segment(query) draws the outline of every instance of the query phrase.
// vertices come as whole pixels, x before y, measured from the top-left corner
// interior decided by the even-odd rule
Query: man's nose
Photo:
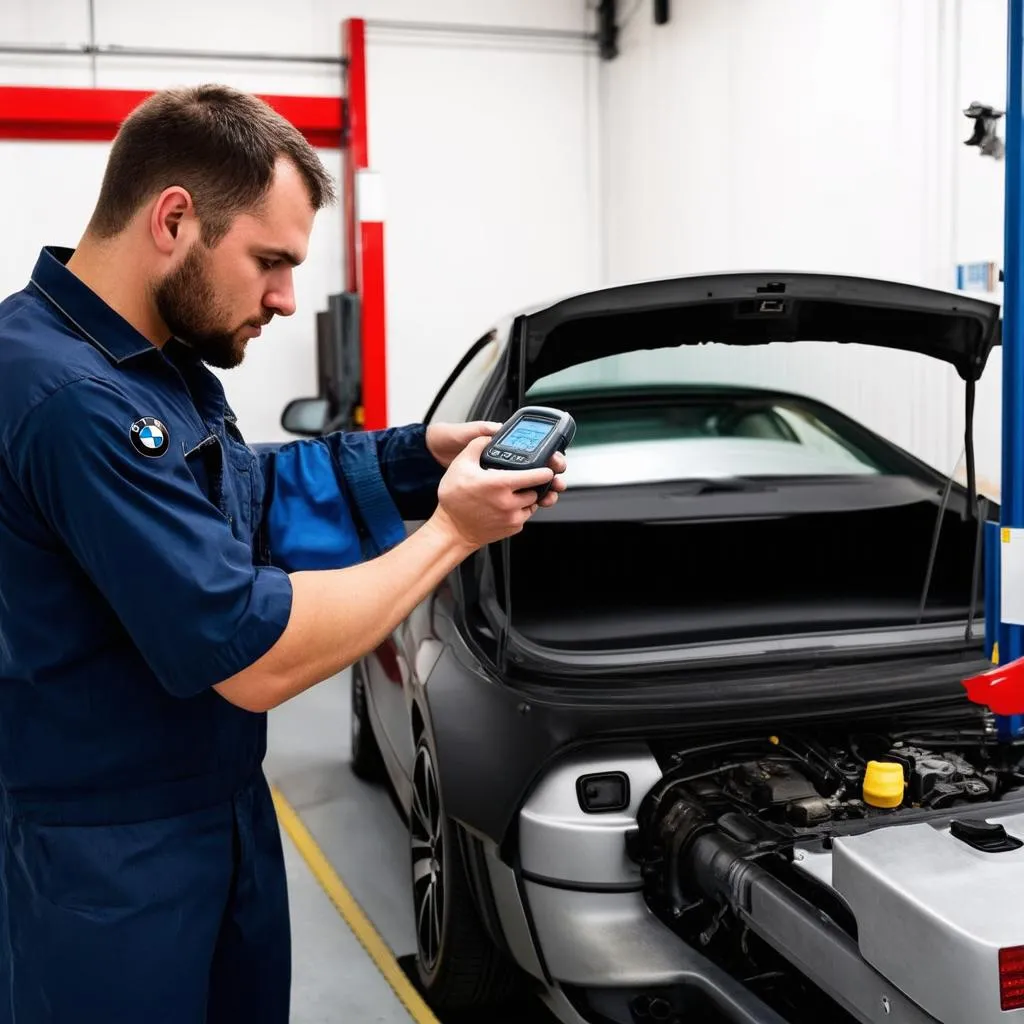
[[[288,282],[279,284],[267,292],[264,297],[264,307],[278,315],[285,316],[292,316],[296,309],[294,289],[289,276]]]

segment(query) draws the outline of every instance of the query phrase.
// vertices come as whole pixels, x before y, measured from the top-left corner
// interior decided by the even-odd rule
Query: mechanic
[[[233,368],[270,317],[294,313],[293,268],[304,260],[316,211],[333,200],[332,181],[304,137],[260,100],[222,86],[157,92],[126,119],[113,145],[93,215],[76,250],[43,248],[25,288],[0,303],[0,791],[3,807],[0,961],[7,965],[0,1020],[14,1024],[208,1024],[288,1021],[291,960],[286,882],[277,822],[263,768],[267,711],[371,652],[458,563],[482,545],[516,533],[539,506],[533,489],[556,479],[548,506],[563,488],[564,458],[529,473],[484,471],[478,460],[497,424],[423,425],[292,442],[256,452],[244,443],[213,367]],[[402,518],[426,521],[407,538]]]

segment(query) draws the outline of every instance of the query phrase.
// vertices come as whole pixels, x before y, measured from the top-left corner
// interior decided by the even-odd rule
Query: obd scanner
[[[520,409],[504,423],[482,455],[481,464],[482,468],[524,470],[547,467],[555,451],[564,454],[575,434],[576,426],[572,415],[557,409],[539,406],[528,406]],[[551,483],[536,488],[539,501],[550,489]]]

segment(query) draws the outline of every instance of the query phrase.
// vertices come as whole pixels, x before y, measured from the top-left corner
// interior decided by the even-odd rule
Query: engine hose
[[[718,831],[704,831],[693,838],[679,871],[683,885],[700,895],[724,902],[737,913],[749,909],[749,888],[752,877],[768,874],[750,859],[751,848]]]
[[[705,831],[695,837],[677,867],[686,888],[723,902],[757,934],[856,1020],[875,1021],[882,996],[900,1024],[939,1024],[935,1020],[868,965],[861,956],[856,942],[830,919],[751,859],[743,844],[720,832]]]

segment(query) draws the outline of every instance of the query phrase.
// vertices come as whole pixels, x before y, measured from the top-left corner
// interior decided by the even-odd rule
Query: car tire
[[[416,978],[428,1003],[438,1012],[477,1009],[494,1004],[510,1005],[522,998],[524,975],[494,944],[481,923],[469,887],[459,837],[458,825],[446,816],[437,782],[436,759],[425,734],[417,743],[413,776],[413,797],[409,817],[414,923],[417,939]]]
[[[362,780],[375,783],[383,781],[386,775],[386,770],[382,755],[369,718],[365,685],[361,672],[354,667],[351,674],[351,765],[353,773]]]

